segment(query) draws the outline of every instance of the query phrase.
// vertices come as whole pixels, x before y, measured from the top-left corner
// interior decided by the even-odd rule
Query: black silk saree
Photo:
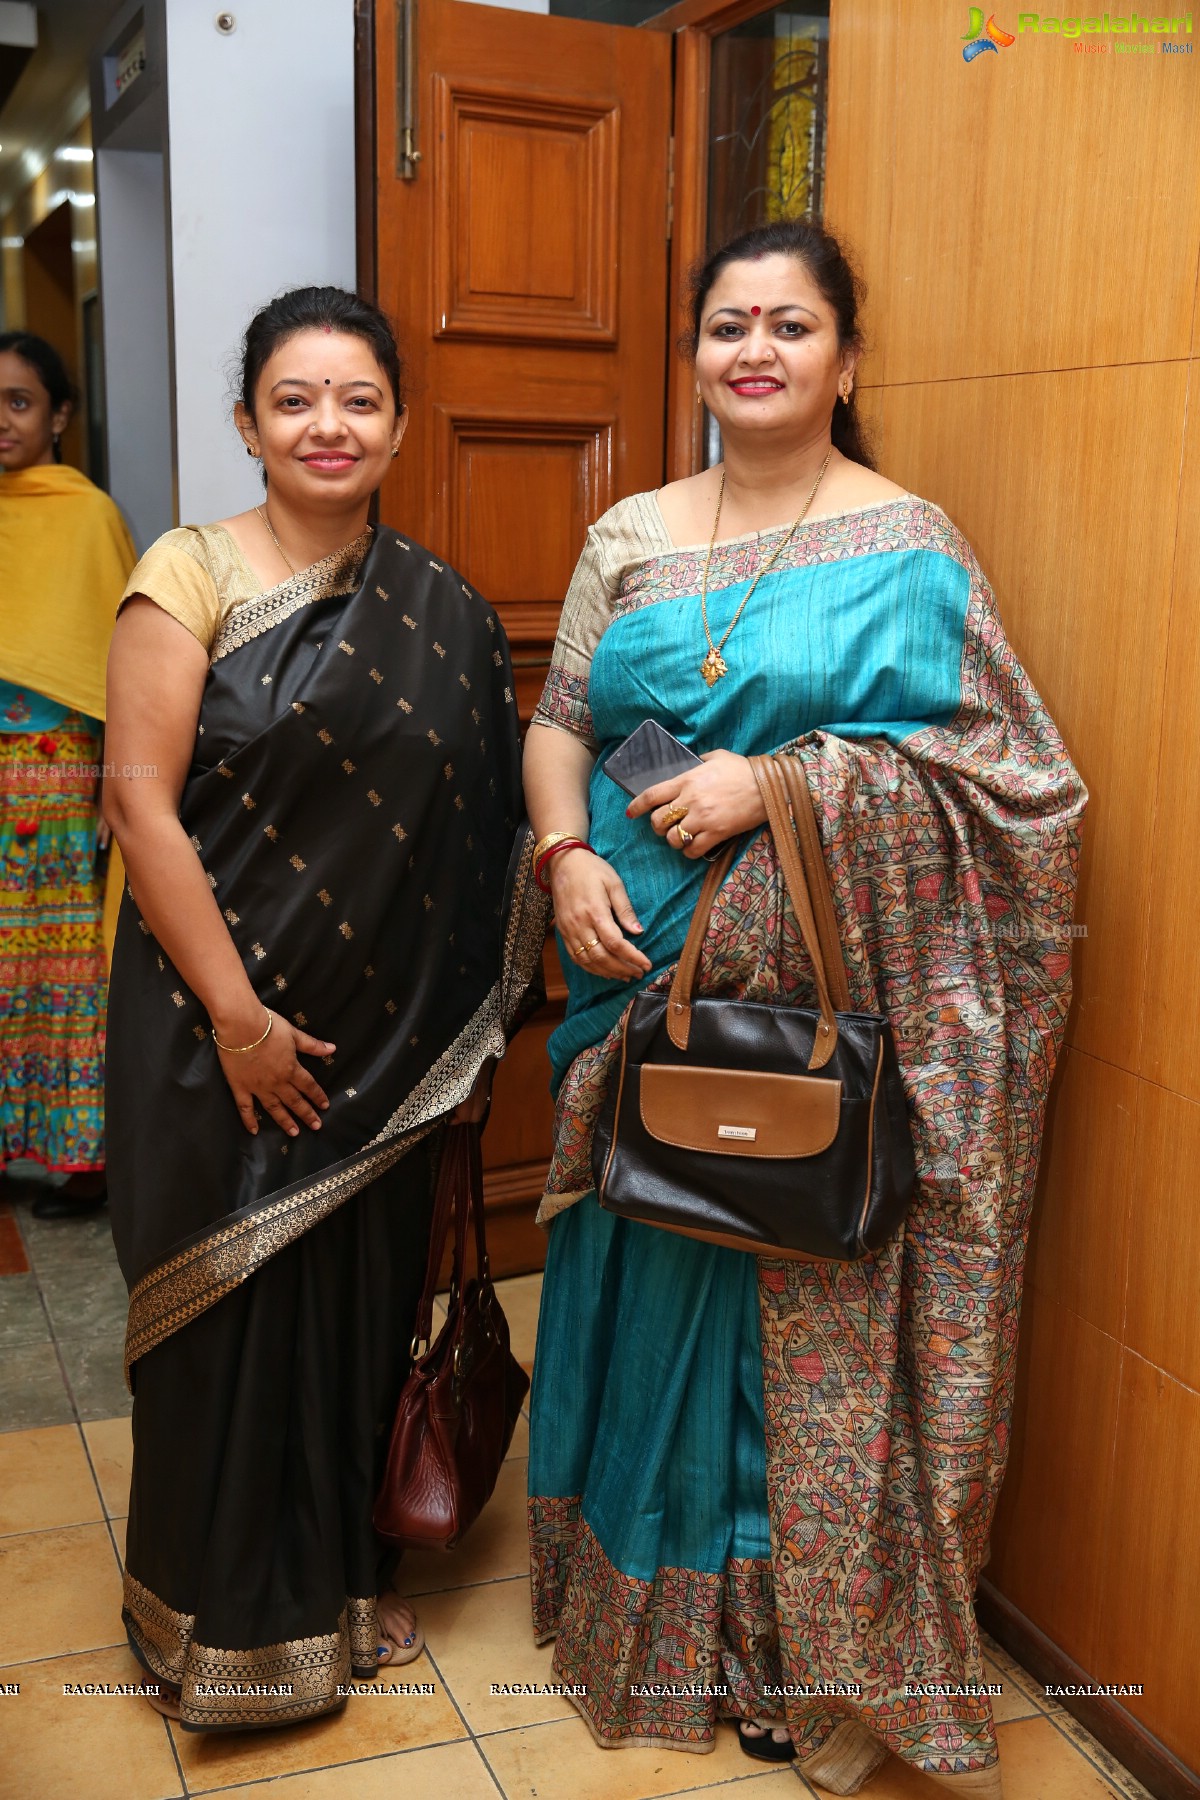
[[[125,895],[117,936],[108,1035],[109,1188],[117,1253],[131,1292],[125,1363],[133,1392],[135,1453],[123,1614],[131,1643],[152,1674],[181,1687],[183,1724],[207,1729],[290,1722],[340,1706],[349,1676],[376,1668],[375,1594],[383,1562],[368,1519],[424,1269],[438,1128],[518,1024],[534,994],[544,925],[541,909],[505,896],[529,891],[510,861],[521,811],[517,717],[507,645],[496,615],[452,570],[394,531],[383,528],[230,613],[215,644],[180,814],[260,999],[337,1049],[309,1065],[331,1100],[321,1128],[290,1138],[267,1116],[253,1138],[242,1127],[210,1039],[208,1018]]]

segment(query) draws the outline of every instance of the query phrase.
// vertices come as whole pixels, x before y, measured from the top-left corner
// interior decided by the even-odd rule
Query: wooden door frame
[[[686,293],[689,271],[704,258],[707,247],[707,179],[712,43],[717,34],[773,8],[762,0],[680,0],[646,22],[642,28],[674,33],[673,224],[669,270],[670,296],[668,316],[678,321],[679,334],[687,330]],[[666,479],[676,480],[698,472],[703,467],[703,408],[695,392],[690,366],[670,345],[668,360]]]

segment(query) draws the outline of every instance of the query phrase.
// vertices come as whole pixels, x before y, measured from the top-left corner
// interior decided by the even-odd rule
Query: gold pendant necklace
[[[762,576],[767,573],[789,543],[808,512],[825,472],[832,453],[831,444],[803,508],[769,558],[757,571],[729,626],[718,643],[714,643],[707,617],[707,596],[710,566],[721,514],[726,472],[722,466],[718,503],[704,569],[701,596],[702,619],[709,648],[700,666],[700,672],[709,688],[713,687],[719,679],[728,673],[728,665],[722,653],[723,649]]]

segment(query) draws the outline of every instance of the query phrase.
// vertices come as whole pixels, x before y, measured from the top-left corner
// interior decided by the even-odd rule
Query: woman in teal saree
[[[834,1793],[854,1793],[891,1753],[947,1787],[992,1800],[1001,1793],[997,1743],[972,1601],[1005,1466],[1024,1257],[1044,1108],[1069,1005],[1071,920],[1084,790],[1044,705],[1006,642],[991,591],[969,546],[941,509],[873,473],[853,422],[857,284],[834,240],[819,227],[793,221],[751,234],[713,257],[694,294],[699,388],[723,430],[724,467],[618,504],[592,528],[565,606],[555,658],[526,752],[526,791],[534,831],[586,839],[547,862],[569,990],[567,1017],[550,1042],[558,1104],[555,1149],[542,1210],[550,1241],[533,1381],[529,1506],[535,1625],[599,1743],[711,1748],[718,1718],[739,1718],[746,1752],[793,1765]],[[763,1259],[618,1219],[597,1207],[590,1165],[592,1129],[614,1065],[631,985],[669,986],[711,848],[747,834],[713,914],[700,971],[703,992],[812,1005],[814,989],[746,757],[770,752],[799,758],[815,799],[855,1008],[889,1014],[910,1104],[919,1189],[904,1230],[879,1253],[853,1265]],[[706,757],[703,768],[628,801],[603,771],[606,754],[648,716]]]

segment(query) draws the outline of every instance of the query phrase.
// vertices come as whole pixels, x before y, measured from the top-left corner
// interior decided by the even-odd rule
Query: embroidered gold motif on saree
[[[410,703],[405,698],[401,697],[396,704],[406,715],[410,715],[413,709]]]
[[[396,837],[398,841],[405,841],[407,834],[403,826],[397,823],[392,826],[392,834]]]
[[[242,802],[247,810],[253,810],[256,806],[256,802],[250,794],[247,792],[242,794]]]
[[[265,959],[267,953],[264,947],[257,941],[251,945],[252,952],[257,960],[261,960]]]
[[[351,775],[355,773],[357,766],[351,759],[348,758],[343,760],[341,767],[346,774]]]
[[[372,805],[377,807],[381,804],[382,798],[375,789],[368,790],[367,798]]]
[[[327,907],[332,904],[332,897],[326,888],[322,887],[317,893],[317,897],[321,904]]]
[[[195,1617],[174,1610],[126,1570],[123,1582],[123,1619],[132,1632],[147,1663],[156,1675],[176,1686],[182,1683],[187,1649],[195,1623]]]
[[[350,940],[354,935],[353,929],[347,921],[343,920],[338,928],[340,933],[346,940]]]
[[[373,667],[369,672],[370,677],[377,685],[381,685],[384,678],[382,674],[377,668]]]
[[[338,648],[348,655],[352,656],[356,653],[354,646],[350,645],[345,639],[339,641]]]
[[[297,854],[293,854],[289,859],[290,865],[298,872],[302,872],[307,866],[305,861]]]
[[[183,994],[179,989],[172,992],[171,998],[178,1008],[183,1008],[186,1004]]]
[[[351,1663],[354,1670],[377,1669],[378,1663],[379,1629],[375,1596],[347,1599],[347,1622]]]
[[[445,649],[435,640],[432,646],[435,652],[439,657],[444,659],[446,654]]]
[[[278,841],[279,835],[278,829],[272,825],[268,825],[264,827],[264,835],[272,842]]]
[[[323,727],[318,730],[317,735],[320,741],[327,746],[333,742],[332,734],[325,728]]]

